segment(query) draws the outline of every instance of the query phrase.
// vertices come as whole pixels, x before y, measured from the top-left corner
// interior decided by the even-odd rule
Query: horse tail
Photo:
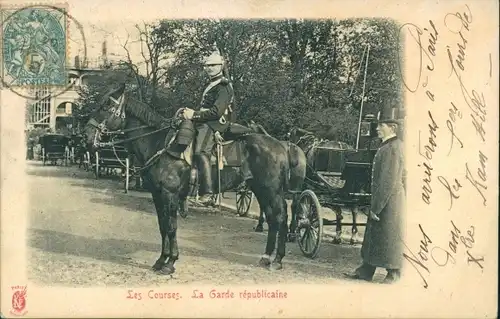
[[[287,159],[288,165],[283,166],[282,169],[282,175],[284,183],[284,191],[289,191],[290,189],[290,184],[291,176],[293,169],[296,166],[293,164],[294,160],[293,156],[291,154],[291,150],[290,143],[284,143],[284,146],[286,150],[287,155]]]
[[[304,181],[306,173],[307,159],[304,153],[301,148],[294,144],[288,141],[287,146],[287,150],[289,162],[289,183],[290,189],[295,190],[300,190]]]
[[[298,161],[297,151],[293,144],[289,142],[287,142],[287,151],[289,160],[289,164],[290,168],[295,168],[299,164]]]

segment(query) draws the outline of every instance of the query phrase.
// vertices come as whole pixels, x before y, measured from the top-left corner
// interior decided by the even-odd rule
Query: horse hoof
[[[270,269],[273,270],[282,270],[283,268],[282,263],[280,262],[273,262],[271,265]]]
[[[152,267],[153,270],[158,271],[162,269],[165,264],[165,263],[158,260],[159,261],[156,261],[154,265]]]
[[[255,228],[255,232],[263,232],[263,226],[261,225],[257,225]]]
[[[341,244],[341,238],[334,238],[333,240],[333,244]]]
[[[351,245],[355,245],[356,243],[356,241],[352,238],[351,237],[350,242]]]
[[[268,268],[271,264],[271,263],[270,259],[263,257],[262,257],[259,262],[259,264],[261,267]]]
[[[179,210],[179,212],[178,212],[181,217],[185,219],[188,216],[187,211]]]
[[[163,275],[170,275],[174,273],[175,272],[175,268],[171,265],[165,265],[165,266],[161,268],[161,269],[157,271],[158,274]]]
[[[296,234],[294,233],[289,233],[287,236],[288,242],[295,242],[296,240]]]

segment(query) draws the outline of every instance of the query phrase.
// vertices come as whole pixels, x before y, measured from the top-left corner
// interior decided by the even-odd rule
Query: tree
[[[235,93],[234,106],[238,121],[253,120],[261,124],[274,136],[281,138],[294,126],[309,128],[321,127],[324,134],[351,144],[355,142],[360,109],[363,100],[363,114],[370,113],[376,114],[381,108],[402,104],[401,80],[397,69],[399,44],[398,27],[393,21],[380,19],[318,20],[163,20],[153,24],[143,24],[138,30],[137,38],[125,43],[124,48],[127,57],[122,63],[130,71],[129,87],[138,98],[150,104],[167,117],[181,107],[197,108],[208,79],[202,72],[201,58],[216,48],[227,60],[226,75],[231,79]],[[143,46],[141,61],[132,61],[126,45],[136,40]],[[369,56],[364,93],[363,84],[368,46]],[[93,92],[86,94],[90,104]]]

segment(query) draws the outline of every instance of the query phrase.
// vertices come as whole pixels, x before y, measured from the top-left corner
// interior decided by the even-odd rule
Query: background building
[[[26,107],[26,130],[29,131],[38,128],[47,129],[53,132],[65,134],[75,133],[75,125],[76,121],[73,117],[73,110],[76,106],[75,103],[79,96],[77,88],[86,83],[86,76],[100,72],[111,63],[108,59],[106,42],[103,42],[101,56],[92,59],[88,59],[81,61],[79,56],[75,57],[71,64],[67,66],[68,84],[73,83],[73,87],[57,89],[45,87],[30,90],[28,94],[36,99],[27,100]]]

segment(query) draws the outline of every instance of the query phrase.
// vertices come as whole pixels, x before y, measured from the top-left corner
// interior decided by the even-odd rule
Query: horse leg
[[[264,215],[264,210],[262,209],[260,209],[260,213],[257,226],[255,228],[255,232],[263,232],[263,224],[265,220]]]
[[[267,203],[263,203],[261,199],[260,198],[261,195],[259,193],[259,196],[256,195],[257,200],[259,204],[260,212],[260,213],[257,226],[254,229],[255,232],[263,232],[263,224],[265,220],[265,214],[266,216],[270,213],[269,212],[265,210],[269,208],[268,207]]]
[[[179,206],[179,199],[177,195],[172,193],[165,189],[162,189],[161,198],[163,206],[163,212],[164,234],[162,232],[162,239],[165,234],[165,238],[163,241],[162,249],[164,252],[165,259],[163,259],[163,265],[160,270],[160,274],[169,275],[175,272],[174,264],[178,258],[178,250],[176,238],[177,222],[177,214]],[[171,255],[173,251],[175,255]],[[164,262],[168,259],[168,262]]]
[[[169,239],[167,236],[167,228],[168,218],[164,203],[161,193],[156,191],[152,191],[153,201],[157,212],[159,227],[162,240],[162,246],[160,256],[156,261],[152,268],[157,271],[160,271],[164,266],[169,254]]]
[[[282,260],[285,256],[286,250],[286,244],[288,227],[288,221],[287,204],[285,199],[281,197],[281,205],[276,205],[272,211],[277,215],[277,224],[279,228],[278,237],[278,243],[276,256],[271,266],[271,269],[276,270],[280,270],[283,268],[282,264]]]
[[[190,184],[186,183],[184,187],[182,189],[179,195],[179,202],[180,200],[178,211],[179,215],[184,218],[187,218],[188,210],[188,205],[187,198],[189,194],[190,190]]]
[[[278,216],[280,212],[277,208],[277,202],[276,204],[277,199],[272,199],[270,206],[269,204],[265,206],[266,212],[266,219],[268,226],[268,231],[267,242],[265,252],[260,261],[260,265],[264,267],[268,267],[271,263],[270,261],[270,257],[274,251],[276,247],[276,239],[279,228]]]
[[[297,195],[295,194],[294,193],[291,208],[291,220],[290,225],[289,232],[287,236],[289,242],[295,242],[296,238],[297,220],[297,211],[298,207],[296,204],[296,199]]]
[[[335,209],[336,219],[336,235],[332,242],[335,244],[339,244],[341,243],[342,227],[342,212],[341,208],[337,208]]]
[[[171,195],[169,201],[168,213],[167,234],[170,243],[169,258],[166,264],[162,270],[162,273],[167,274],[173,274],[175,271],[174,263],[179,259],[179,253],[176,234],[177,230],[177,213],[179,209],[179,201]]]
[[[358,208],[356,207],[351,209],[353,222],[352,227],[352,232],[350,242],[352,245],[356,243],[355,237],[356,238],[358,232],[357,223],[357,218]]]

